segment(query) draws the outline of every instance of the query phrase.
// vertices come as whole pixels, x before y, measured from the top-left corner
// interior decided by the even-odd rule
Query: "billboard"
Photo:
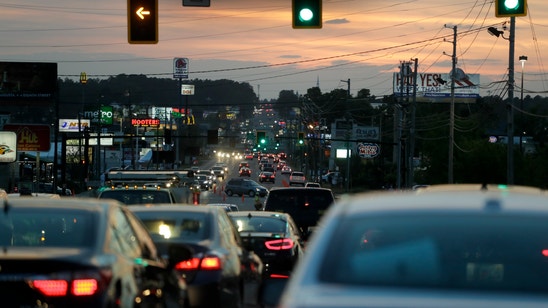
[[[48,100],[53,99],[57,86],[57,63],[27,62],[0,62],[0,102],[11,101],[25,101]]]
[[[50,127],[47,125],[21,124],[8,124],[4,125],[4,131],[11,131],[16,133],[17,137],[17,151],[49,151],[51,146],[50,141]]]
[[[451,102],[451,73],[417,73],[416,102]],[[460,68],[455,75],[455,81],[454,96],[456,102],[469,103],[474,103],[480,97],[479,92],[480,78],[480,74],[465,74]],[[412,77],[404,78],[403,87],[400,73],[395,72],[393,75],[393,95],[401,100],[412,99],[413,92]]]

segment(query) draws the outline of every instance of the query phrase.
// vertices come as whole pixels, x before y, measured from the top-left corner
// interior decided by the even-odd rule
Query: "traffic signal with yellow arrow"
[[[128,42],[131,44],[156,44],[158,41],[158,0],[127,0],[128,28]]]

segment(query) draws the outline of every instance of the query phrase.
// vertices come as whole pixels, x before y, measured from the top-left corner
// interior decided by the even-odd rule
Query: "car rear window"
[[[174,203],[169,192],[164,190],[107,190],[109,191],[104,191],[100,194],[99,198],[103,199],[107,198],[117,200],[127,205],[134,204],[144,204],[153,203],[157,204],[162,203]]]
[[[192,212],[166,212],[144,211],[134,211],[135,215],[143,222],[154,240],[161,240],[165,241],[174,240],[186,240],[197,241],[209,238],[209,227],[208,216],[206,213]]]
[[[293,219],[301,231],[307,231],[308,227],[315,226],[320,218],[334,201],[333,195],[331,191],[326,189],[303,189],[281,189],[271,190],[265,202],[265,210],[288,213]]]
[[[3,215],[0,219],[0,246],[47,247],[68,247],[81,248],[90,247],[95,244],[96,240],[95,233],[96,235],[97,216],[87,211],[73,211],[44,209],[44,210],[34,208],[32,212],[20,212],[16,210],[11,210],[9,215]]]
[[[330,237],[323,239],[331,244],[322,262],[320,278],[324,282],[353,285],[455,289],[478,289],[498,291],[533,291],[544,292],[548,291],[546,280],[548,276],[548,227],[545,218],[492,216],[456,216],[453,212],[451,217],[444,215],[393,217],[350,217],[343,221],[339,220],[338,227]]]

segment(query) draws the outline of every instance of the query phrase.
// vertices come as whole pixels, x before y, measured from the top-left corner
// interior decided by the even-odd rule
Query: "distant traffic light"
[[[298,144],[300,145],[304,144],[305,134],[304,132],[299,132],[298,135]]]
[[[128,28],[128,42],[131,44],[156,44],[158,41],[158,0],[127,0]]]
[[[264,131],[257,131],[256,134],[256,144],[259,145],[265,145],[266,143],[266,132]]]
[[[503,17],[503,18],[519,16],[527,16],[527,0],[495,0],[495,16],[498,17]]]
[[[292,0],[292,25],[294,29],[307,29],[322,28],[322,0]]]

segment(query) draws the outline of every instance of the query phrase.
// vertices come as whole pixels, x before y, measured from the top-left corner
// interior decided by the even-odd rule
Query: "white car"
[[[271,303],[283,308],[328,307],[540,307],[548,306],[548,223],[548,193],[537,188],[482,185],[468,185],[432,186],[415,191],[399,192],[365,193],[342,199],[323,216],[308,245],[305,257],[299,263],[278,302]],[[275,293],[267,289],[264,296]]]
[[[293,171],[290,176],[289,179],[289,185],[297,184],[302,186],[306,186],[305,185],[307,181],[305,176],[303,172],[295,171]]]

